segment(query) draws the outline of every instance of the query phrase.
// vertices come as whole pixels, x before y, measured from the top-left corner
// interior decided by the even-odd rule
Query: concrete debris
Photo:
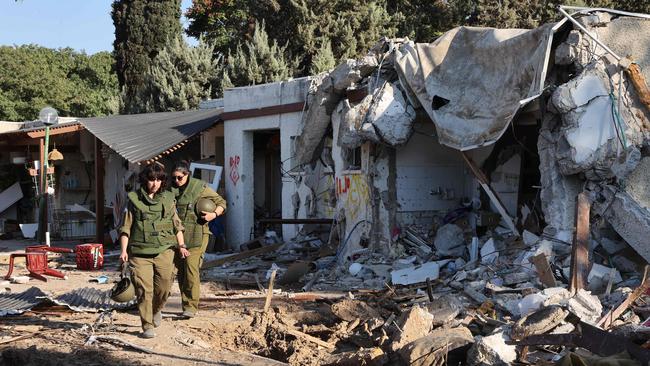
[[[400,330],[395,336],[390,348],[394,351],[397,351],[409,343],[427,335],[433,330],[433,322],[434,316],[425,309],[417,305],[415,305],[397,319],[397,325]]]
[[[485,242],[481,248],[480,252],[481,256],[481,263],[493,263],[498,258],[499,254],[496,248],[494,240],[491,238],[486,242]]]
[[[520,319],[513,326],[511,332],[511,337],[514,339],[521,339],[526,336],[530,335],[545,334],[561,324],[567,316],[569,312],[558,306],[550,306],[539,310]]]
[[[365,122],[374,125],[374,132],[380,137],[380,142],[384,142],[391,146],[397,146],[405,144],[413,132],[413,123],[415,122],[416,114],[412,106],[408,104],[404,95],[400,88],[397,84],[387,83],[373,96],[373,102],[370,107]],[[365,130],[366,126],[361,128]]]
[[[436,253],[441,256],[462,256],[465,251],[465,243],[463,235],[463,230],[458,226],[454,224],[446,224],[438,229],[434,241],[434,245],[436,249]]]
[[[388,358],[382,349],[378,347],[374,347],[369,349],[361,349],[358,351],[343,352],[330,355],[322,361],[322,365],[327,366],[327,365],[348,366],[366,365],[369,366],[379,366],[387,364]]]
[[[399,355],[401,359],[405,364],[417,366],[422,366],[444,364],[459,364],[454,359],[454,351],[459,349],[462,351],[469,345],[474,342],[474,338],[468,328],[463,327],[449,329],[439,328],[429,334],[414,341],[406,345],[399,350]]]
[[[359,132],[373,99],[372,95],[368,95],[359,102],[353,105],[351,103],[348,99],[342,99],[332,117],[333,118],[340,118],[338,133],[337,146],[344,147],[350,149],[360,147],[364,141],[363,137]]]
[[[506,344],[510,339],[505,329],[500,328],[488,336],[479,336],[475,338],[475,342],[468,352],[468,364],[473,365],[487,366],[498,365],[509,365],[517,359],[516,346]]]
[[[613,281],[613,285],[622,282],[622,278],[620,274],[616,269],[607,267],[596,263],[593,263],[587,279],[590,285],[594,285],[596,288],[599,285],[605,285],[609,282],[611,277]]]
[[[427,279],[434,280],[439,277],[440,270],[440,266],[438,262],[428,262],[421,265],[394,271],[391,272],[391,281],[393,285],[406,285],[425,282]]]
[[[599,241],[600,246],[610,255],[613,255],[622,250],[626,248],[627,246],[624,242],[612,240],[606,237],[602,237]]]
[[[442,326],[449,323],[457,317],[463,308],[462,304],[457,297],[450,295],[445,295],[427,304],[427,309],[433,316],[432,322],[434,326]]]
[[[596,324],[600,319],[603,310],[602,305],[599,299],[588,291],[581,289],[568,301],[568,310],[580,318],[584,322],[591,324]]]
[[[364,320],[375,318],[380,316],[377,310],[371,307],[366,303],[361,301],[350,299],[345,299],[332,305],[331,310],[336,316],[346,321],[353,321],[357,319]]]
[[[242,343],[257,345],[263,356],[277,356],[290,364],[508,365],[516,362],[547,365],[579,345],[592,347],[613,334],[605,332],[613,328],[640,344],[648,343],[650,271],[641,272],[650,260],[650,112],[630,68],[640,67],[641,76],[650,77],[650,21],[586,10],[578,20],[621,56],[634,55],[636,64],[617,60],[569,21],[523,31],[458,27],[429,44],[416,44],[406,39],[383,39],[362,59],[345,61],[329,72],[301,80],[300,99],[282,102],[282,118],[264,118],[269,124],[254,125],[258,117],[251,117],[241,138],[226,141],[226,147],[252,141],[231,155],[226,171],[226,192],[233,203],[226,220],[245,239],[240,253],[207,256],[202,279],[220,283],[226,290],[211,300],[275,299],[261,316],[247,304],[245,316],[254,318],[256,334],[247,335],[219,344],[223,348]],[[101,291],[82,289],[49,299],[78,310],[97,311],[112,308]],[[19,313],[34,306],[36,290],[26,294],[0,293],[0,315]],[[274,185],[255,176],[269,163],[283,168]],[[558,348],[517,349],[515,345],[553,344]],[[271,272],[278,274],[277,289],[266,291]],[[279,127],[278,141],[258,138]],[[275,189],[272,201],[263,191],[264,187]],[[301,304],[316,301],[314,306],[300,310]],[[263,154],[265,144],[278,151]],[[622,339],[613,350],[630,345]],[[301,320],[292,317],[300,312],[309,313]],[[258,110],[266,113],[274,109],[266,105]],[[247,192],[255,200],[242,201]],[[297,357],[311,352],[308,361]],[[233,126],[227,118],[225,133]],[[576,211],[578,197],[583,209]]]

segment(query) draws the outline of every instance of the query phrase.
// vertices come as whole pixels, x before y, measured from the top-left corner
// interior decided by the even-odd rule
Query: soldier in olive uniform
[[[183,315],[189,318],[194,316],[197,312],[200,294],[200,268],[208,244],[209,234],[208,222],[223,214],[226,208],[226,201],[203,181],[190,176],[189,163],[182,160],[173,167],[172,174],[174,186],[171,190],[175,194],[178,214],[185,228],[184,241],[191,255],[186,258],[177,254],[175,263],[178,271],[178,280],[182,298]],[[203,198],[213,201],[216,206],[215,212],[202,211],[200,215],[196,215],[195,208],[196,203]]]
[[[184,258],[190,255],[184,245],[183,226],[177,214],[173,194],[164,190],[166,175],[163,165],[154,163],[145,168],[139,175],[140,189],[128,194],[128,204],[124,219],[124,223],[120,230],[121,260],[129,263],[133,276],[134,285],[139,298],[138,308],[143,331],[142,338],[153,338],[155,334],[152,328],[160,326],[162,318],[161,312],[170,293],[173,276],[175,249],[179,247],[179,255]]]

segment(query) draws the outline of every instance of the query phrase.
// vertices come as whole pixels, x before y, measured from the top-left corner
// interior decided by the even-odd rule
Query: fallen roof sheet
[[[29,310],[43,301],[43,299],[48,295],[38,288],[36,287],[32,287],[21,293],[12,293],[0,294],[0,316],[20,314]]]
[[[539,96],[543,90],[549,56],[554,33],[565,21],[555,24],[549,24],[532,30],[516,29],[500,29],[465,27],[454,28],[430,44],[405,44],[396,53],[396,67],[401,82],[410,96],[415,96],[435,124],[440,143],[461,150],[467,150],[493,143],[502,135],[519,109],[529,101]]]
[[[89,131],[105,144],[132,163],[138,163],[154,159],[161,154],[216,124],[220,119],[223,108],[208,109],[173,112],[150,113],[127,115],[119,115],[97,118],[80,118],[80,123]]]
[[[88,287],[77,289],[71,292],[54,297],[51,296],[47,298],[58,305],[62,305],[66,306],[72,310],[79,312],[95,312],[116,309],[125,309],[135,305],[135,300],[127,303],[119,303],[110,299],[110,290],[103,291],[99,289]]]

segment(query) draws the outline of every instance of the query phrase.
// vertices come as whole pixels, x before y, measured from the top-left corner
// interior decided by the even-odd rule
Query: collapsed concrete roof
[[[467,150],[494,143],[503,133],[519,109],[531,100],[539,96],[543,90],[554,33],[562,23],[545,25],[532,30],[459,27],[447,32],[433,43],[421,44],[405,43],[395,50],[396,66],[401,84],[409,93],[411,102],[422,106],[436,126],[439,143],[461,150]]]

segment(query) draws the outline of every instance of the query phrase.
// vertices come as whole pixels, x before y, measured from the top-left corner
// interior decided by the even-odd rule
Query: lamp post
[[[49,139],[50,125],[58,123],[58,112],[53,108],[48,106],[42,109],[39,113],[39,121],[45,124],[45,128],[44,147],[42,156],[40,157],[42,162],[41,167],[41,187],[42,187],[39,206],[39,240],[42,244],[43,242],[48,246],[50,246],[50,241],[48,217],[48,200],[49,188],[47,184],[48,160]]]

